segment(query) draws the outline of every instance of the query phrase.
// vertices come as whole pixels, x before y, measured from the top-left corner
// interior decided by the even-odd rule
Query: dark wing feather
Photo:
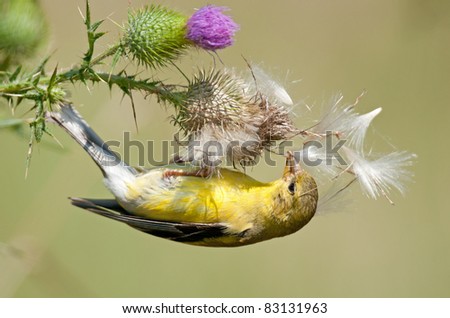
[[[200,241],[204,239],[231,235],[226,233],[227,226],[220,223],[191,223],[173,222],[153,220],[137,216],[131,215],[124,209],[114,199],[93,199],[69,198],[73,205],[87,210],[103,216],[112,219],[122,222],[136,229],[149,234],[168,239],[180,242],[193,242]]]

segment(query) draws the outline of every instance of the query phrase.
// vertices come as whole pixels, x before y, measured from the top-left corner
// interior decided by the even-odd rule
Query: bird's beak
[[[286,157],[286,163],[283,175],[283,178],[291,177],[297,175],[295,174],[299,174],[302,170],[300,166],[299,162],[296,161],[294,156],[292,152],[290,151],[288,151]]]

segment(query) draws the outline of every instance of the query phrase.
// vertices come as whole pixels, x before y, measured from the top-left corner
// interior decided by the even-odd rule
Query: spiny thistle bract
[[[179,13],[160,6],[151,5],[135,12],[129,12],[128,23],[125,29],[125,33],[121,41],[121,49],[141,64],[154,68],[160,66],[164,66],[172,60],[177,58],[187,48],[189,44],[185,37],[186,29],[186,17]]]
[[[189,83],[185,101],[179,111],[177,122],[182,130],[189,132],[200,130],[206,125],[214,125],[227,127],[235,125],[241,126],[241,111],[246,98],[242,89],[244,83],[239,79],[237,79],[227,73],[213,70],[208,73],[202,69]]]
[[[262,153],[264,149],[268,149],[273,145],[274,141],[285,140],[298,131],[294,126],[290,118],[290,113],[286,105],[275,100],[261,91],[254,89],[254,83],[247,81],[227,70],[213,70],[208,73],[202,71],[189,83],[186,100],[179,108],[174,121],[186,135],[189,141],[189,153],[182,156],[183,160],[198,162],[202,165],[209,165],[218,166],[226,162],[235,165],[247,166],[253,164]]]

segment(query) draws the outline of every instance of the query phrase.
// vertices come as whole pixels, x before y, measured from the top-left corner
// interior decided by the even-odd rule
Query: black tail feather
[[[187,243],[200,241],[204,239],[218,237],[226,235],[227,225],[220,223],[192,223],[174,222],[154,220],[132,215],[131,215],[114,200],[110,199],[95,199],[69,198],[73,205],[103,216],[126,224],[140,231],[156,236],[172,240]]]

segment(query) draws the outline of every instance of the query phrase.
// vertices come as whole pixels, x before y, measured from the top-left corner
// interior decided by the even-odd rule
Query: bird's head
[[[314,179],[305,170],[301,168],[300,163],[296,160],[291,152],[288,152],[286,158],[286,165],[284,169],[282,178],[277,181],[277,192],[274,198],[274,216],[280,221],[284,223],[289,223],[295,231],[299,229],[307,223],[314,215],[317,207],[318,195],[317,185]]]

